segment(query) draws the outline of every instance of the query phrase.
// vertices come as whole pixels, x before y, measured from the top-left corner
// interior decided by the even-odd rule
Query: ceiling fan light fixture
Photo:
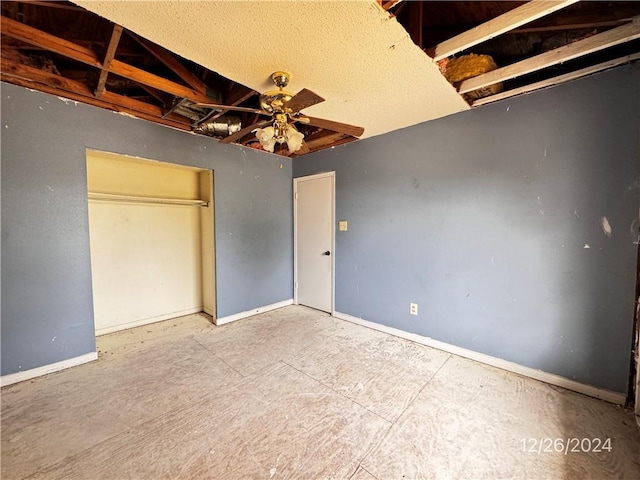
[[[257,129],[255,133],[256,138],[264,150],[270,152],[274,152],[275,144],[278,143],[287,143],[289,154],[293,154],[301,149],[303,144],[304,134],[300,132],[291,124],[279,124],[276,122],[273,126]]]
[[[301,149],[303,143],[304,135],[293,127],[293,125],[289,124],[286,133],[287,143],[289,154],[292,154],[296,152]]]
[[[276,141],[275,134],[275,130],[273,126],[263,128],[259,129],[258,128],[255,134],[256,137],[265,151],[274,152],[275,145]]]

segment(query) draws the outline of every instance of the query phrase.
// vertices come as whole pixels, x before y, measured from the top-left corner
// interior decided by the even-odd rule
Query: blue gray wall
[[[3,375],[42,366],[95,351],[86,184],[86,148],[94,149],[215,170],[217,313],[221,317],[292,298],[292,207],[291,162],[287,159],[246,148],[220,145],[215,139],[197,136],[93,107],[3,83],[1,126],[2,141],[1,187],[2,213],[1,282],[1,359]]]
[[[542,91],[304,157],[294,162],[294,177],[330,170],[336,170],[336,220],[348,220],[349,231],[336,233],[336,307],[338,311],[614,391],[627,392],[633,322],[640,186],[640,151],[638,137],[640,122],[640,65],[636,64]],[[602,231],[601,218],[606,217],[613,231],[610,238]],[[409,302],[419,303],[419,316],[409,316]]]

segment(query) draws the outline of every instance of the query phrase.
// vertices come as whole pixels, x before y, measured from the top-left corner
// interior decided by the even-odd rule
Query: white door
[[[294,179],[295,252],[295,303],[307,306],[327,312],[332,312],[333,302],[333,276],[334,254],[333,250],[334,202],[334,172],[320,174]]]

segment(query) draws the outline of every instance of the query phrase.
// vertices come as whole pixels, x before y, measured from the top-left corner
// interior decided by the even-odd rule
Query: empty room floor
[[[2,479],[284,479],[343,479],[368,480],[446,478],[555,478],[640,478],[640,435],[633,414],[623,408],[340,320],[304,307],[291,306],[219,327],[212,325],[207,315],[192,315],[98,338],[99,361],[2,389]],[[561,452],[549,451],[547,440],[561,439],[551,448],[570,446]]]

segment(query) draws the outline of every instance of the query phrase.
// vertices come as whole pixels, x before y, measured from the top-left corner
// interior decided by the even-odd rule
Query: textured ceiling
[[[468,109],[467,105],[440,73],[437,67],[412,41],[403,27],[374,1],[167,1],[102,1],[80,0],[75,3],[225,77],[259,91],[274,89],[269,75],[276,70],[287,70],[292,76],[288,89],[294,93],[306,87],[325,98],[326,102],[303,110],[309,115],[361,126],[365,129],[363,138],[377,135]]]

